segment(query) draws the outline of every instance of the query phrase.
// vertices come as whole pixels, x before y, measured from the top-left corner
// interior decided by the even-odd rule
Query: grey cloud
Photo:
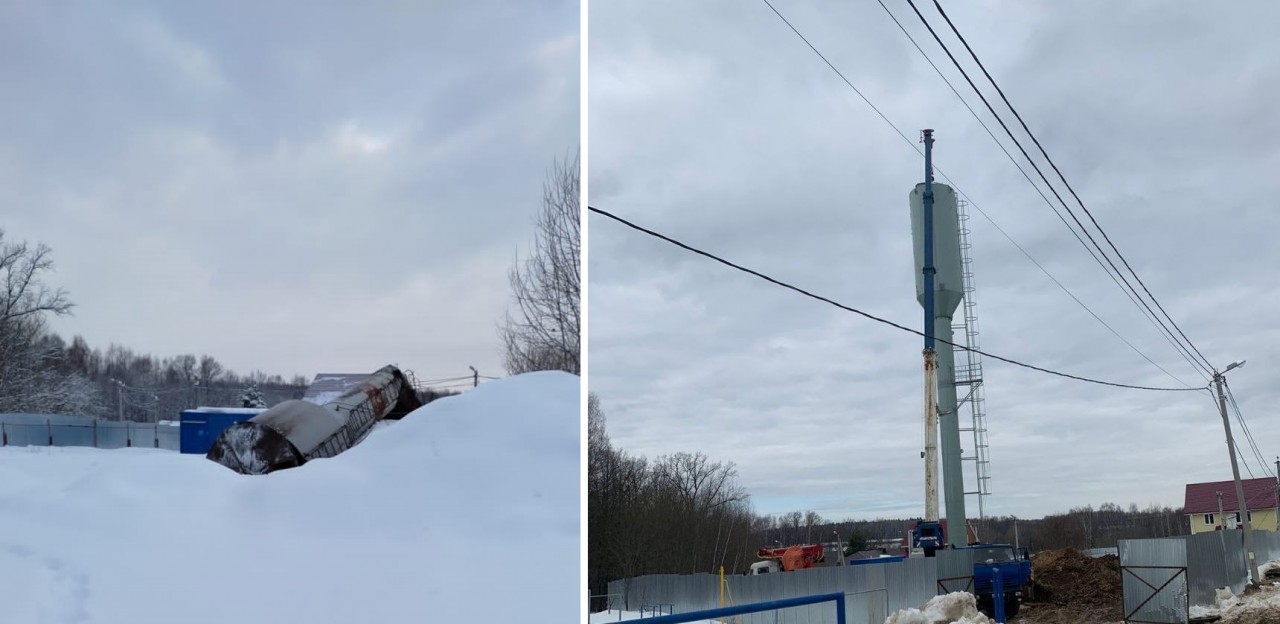
[[[922,160],[760,3],[612,3],[592,7],[589,81],[591,203],[700,247],[878,315],[917,327],[922,313],[914,299],[906,195],[922,174]],[[1274,8],[1259,2],[1224,13],[1212,8],[1045,2],[1017,6],[982,4],[948,7],[955,20],[1117,245],[1173,317],[1216,365],[1247,357],[1250,364],[1231,379],[1264,455],[1277,432],[1269,416],[1277,388],[1266,377],[1277,336],[1266,310],[1279,303],[1268,271],[1277,219],[1266,198],[1275,196],[1277,152],[1264,139],[1275,122],[1264,109],[1280,57],[1254,30]],[[921,492],[920,339],[801,298],[592,216],[590,227],[590,386],[602,396],[612,438],[623,449],[649,455],[694,449],[736,464],[761,513],[813,507],[832,517],[919,514]],[[1183,483],[1229,476],[1219,417],[1205,393],[1152,393],[1106,388],[1047,376],[987,359],[984,368],[994,481],[987,512],[1036,515],[1105,501],[1180,505]],[[1204,383],[1096,265],[876,4],[777,2],[784,13],[913,140],[921,127],[937,129],[937,163],[984,211],[1121,335],[1177,377],[1199,386]],[[1177,385],[1092,319],[974,210],[971,223],[983,349],[1064,372],[1132,384]],[[888,4],[938,63],[946,59],[903,3]]]
[[[258,368],[283,374],[375,368],[393,359],[430,376],[477,366],[487,374],[499,374],[501,357],[495,331],[507,298],[506,269],[532,242],[532,221],[551,162],[578,147],[578,6],[572,2],[485,2],[443,6],[388,1],[371,3],[279,3],[250,7],[200,3],[125,3],[106,8],[27,4],[6,9],[0,32],[6,51],[0,74],[6,93],[0,156],[4,226],[10,235],[51,244],[59,270],[52,278],[80,303],[76,317],[54,323],[59,332],[84,334],[95,345],[117,342],[152,353],[208,352],[235,370]]]

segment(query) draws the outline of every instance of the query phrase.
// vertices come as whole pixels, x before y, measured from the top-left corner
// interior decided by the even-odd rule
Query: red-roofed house
[[[1189,518],[1191,534],[1219,530],[1225,527],[1233,530],[1241,525],[1234,480],[1208,483],[1186,484],[1184,512]],[[1252,529],[1277,531],[1277,510],[1280,506],[1277,480],[1272,478],[1241,479]],[[1219,512],[1218,492],[1222,494],[1221,506],[1226,515],[1225,520]]]

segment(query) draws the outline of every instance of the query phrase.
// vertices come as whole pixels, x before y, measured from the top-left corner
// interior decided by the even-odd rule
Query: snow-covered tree
[[[244,389],[240,399],[243,407],[248,408],[265,408],[266,404],[256,384],[251,384]]]
[[[51,412],[67,404],[62,400],[79,391],[61,383],[64,350],[60,340],[48,340],[44,319],[47,314],[62,315],[70,313],[73,306],[62,289],[52,289],[44,283],[44,275],[53,269],[50,249],[42,244],[32,247],[25,242],[13,243],[4,241],[4,231],[0,229],[0,411],[30,411]]]

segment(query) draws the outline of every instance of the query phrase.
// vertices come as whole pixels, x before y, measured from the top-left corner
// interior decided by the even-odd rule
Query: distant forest
[[[112,344],[104,351],[90,347],[82,337],[76,336],[68,343],[56,334],[46,333],[36,340],[36,350],[47,371],[63,380],[61,395],[56,403],[62,408],[57,413],[147,422],[175,418],[181,410],[198,406],[267,407],[285,400],[301,398],[310,380],[300,374],[289,379],[256,371],[242,375],[227,369],[212,356],[185,354],[162,358],[133,352],[130,348]]]
[[[904,538],[912,518],[831,521],[810,510],[767,516],[756,515],[745,490],[738,482],[733,462],[716,461],[700,453],[676,453],[651,460],[614,447],[606,431],[605,416],[596,395],[590,395],[588,406],[588,583],[592,596],[605,595],[609,581],[647,574],[717,572],[722,565],[727,574],[744,574],[757,559],[756,552],[762,546],[841,542],[852,551],[872,546],[876,540]],[[1190,531],[1181,509],[1152,505],[1146,508],[1105,503],[1098,507],[1086,506],[1036,519],[993,517],[972,521],[980,542],[1019,544],[1035,552],[1049,549],[1114,547],[1120,539],[1163,537],[1186,534]],[[603,609],[601,599],[593,599],[593,604]]]

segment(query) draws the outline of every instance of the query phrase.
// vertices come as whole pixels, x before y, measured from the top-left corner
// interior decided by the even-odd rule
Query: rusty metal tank
[[[408,378],[395,366],[386,366],[324,405],[298,400],[285,401],[250,419],[228,427],[214,442],[206,457],[242,474],[264,474],[277,470],[300,466],[310,459],[336,456],[360,442],[380,419],[401,417],[421,405]]]

